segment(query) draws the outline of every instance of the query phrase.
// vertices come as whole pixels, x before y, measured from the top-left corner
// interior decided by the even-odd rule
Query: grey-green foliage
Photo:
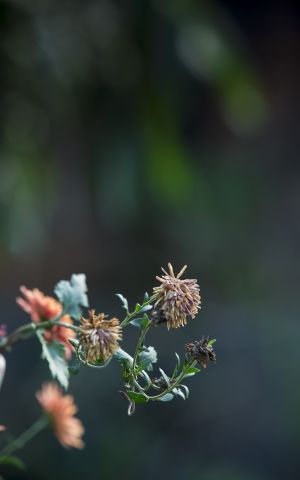
[[[48,363],[49,367],[52,377],[57,379],[60,384],[66,389],[68,388],[69,380],[69,374],[67,362],[65,361],[64,354],[64,346],[60,343],[56,341],[52,341],[51,343],[46,342],[41,331],[37,331],[37,336],[41,342],[42,348],[42,356]]]
[[[138,356],[139,366],[143,371],[144,369],[149,371],[153,370],[153,363],[157,363],[157,353],[153,346],[146,347],[144,346]]]
[[[72,274],[70,281],[63,280],[57,283],[55,287],[54,291],[60,301],[63,305],[64,309],[70,316],[76,320],[79,320],[82,314],[81,307],[88,307],[89,305],[87,294],[86,278],[85,274]]]

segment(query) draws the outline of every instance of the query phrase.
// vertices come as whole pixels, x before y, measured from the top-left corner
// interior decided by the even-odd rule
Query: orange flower
[[[57,316],[62,312],[62,305],[56,300],[52,297],[44,295],[41,291],[37,289],[29,290],[25,286],[21,286],[20,289],[25,298],[19,297],[16,300],[19,305],[26,313],[30,314],[33,322],[38,323],[44,320],[48,320],[52,319]]]
[[[51,320],[61,314],[63,307],[57,300],[52,297],[44,295],[40,290],[36,289],[30,290],[23,286],[19,288],[25,298],[19,297],[16,300],[19,305],[26,313],[30,314],[33,322],[38,323],[44,320]],[[65,327],[53,326],[50,330],[46,330],[44,336],[46,341],[50,342],[56,340],[64,345],[65,353],[65,357],[68,361],[71,357],[73,348],[68,341],[68,339],[76,337],[76,333],[72,330]],[[72,318],[68,315],[64,315],[60,320],[64,323],[73,324]]]
[[[84,428],[80,420],[74,417],[75,414],[78,410],[76,405],[75,405],[73,396],[69,395],[63,395],[61,390],[58,385],[52,382],[43,385],[41,390],[37,392],[36,397],[45,412],[49,416],[52,427],[57,438],[63,447],[68,448],[74,447],[80,449],[84,448],[84,444],[81,438],[84,432]]]

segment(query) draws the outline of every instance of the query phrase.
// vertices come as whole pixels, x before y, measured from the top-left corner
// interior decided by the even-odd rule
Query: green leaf
[[[0,464],[5,465],[10,465],[21,470],[25,470],[26,468],[26,467],[23,461],[17,457],[12,455],[4,455],[0,456]]]
[[[128,303],[127,299],[121,294],[119,293],[115,295],[120,299],[122,303],[122,307],[128,312],[129,310]]]
[[[143,306],[142,306],[139,311],[139,313],[144,313],[152,309],[153,307],[154,306],[148,304]]]
[[[150,387],[152,383],[150,378],[148,374],[147,374],[145,370],[142,370],[140,373],[140,375],[144,377],[144,378],[147,383],[147,387]]]
[[[185,398],[187,399],[189,396],[189,391],[188,387],[182,384],[179,386],[185,390]]]
[[[170,380],[169,378],[164,371],[160,368],[159,369],[159,370],[164,380],[168,387],[170,386]]]
[[[87,307],[89,306],[87,294],[86,276],[83,274],[73,274],[70,281],[63,280],[57,283],[55,287],[54,291],[60,301],[64,307],[64,311],[72,317],[77,320],[81,318],[82,311],[80,307]]]
[[[149,298],[150,298],[148,293],[146,292],[145,291],[144,298],[144,303],[148,302]]]
[[[134,326],[138,328],[141,328],[143,326],[145,319],[144,317],[138,317],[140,318],[136,318],[130,321],[129,323]]]
[[[175,395],[180,396],[182,398],[184,399],[182,400],[186,400],[186,396],[185,395],[180,388],[174,388],[172,391]]]
[[[144,346],[138,357],[138,362],[141,369],[151,371],[153,370],[153,363],[157,363],[157,353],[153,346],[146,347]]]
[[[140,328],[145,328],[148,326],[149,322],[149,317],[145,314],[144,313],[143,317],[139,317],[130,321],[129,323],[130,323],[134,326]]]
[[[114,358],[115,358],[121,362],[121,363],[125,363],[127,365],[132,366],[133,362],[133,358],[125,351],[123,349],[119,348],[114,354]]]
[[[181,361],[179,356],[175,351],[176,361],[177,359],[176,364],[172,375],[172,379],[173,377],[174,379],[177,374],[180,368]]]
[[[41,331],[37,331],[36,333],[42,345],[42,358],[48,362],[49,368],[53,378],[56,378],[63,387],[67,390],[69,381],[68,382],[69,375],[67,362],[65,361],[64,354],[64,346],[60,343],[56,341],[52,341],[50,344],[46,342]]]
[[[76,338],[71,338],[73,339],[68,339],[68,341],[75,349],[76,351],[79,346],[79,342],[80,343],[78,339]]]
[[[202,371],[198,368],[194,367],[190,367],[186,372],[184,376],[184,378],[190,377],[196,374],[197,373],[201,372]]]
[[[128,397],[136,403],[144,403],[148,402],[149,399],[147,395],[140,392],[141,393],[130,391],[125,392],[127,393]]]
[[[212,346],[216,341],[216,339],[212,339],[208,342],[207,346]]]
[[[174,396],[173,394],[169,393],[166,394],[162,397],[157,400],[161,401],[166,402],[173,400]]]

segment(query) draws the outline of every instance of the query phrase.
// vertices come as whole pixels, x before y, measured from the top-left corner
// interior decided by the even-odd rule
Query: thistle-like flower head
[[[180,278],[183,274],[187,267],[188,266],[184,266],[179,273],[175,276],[172,265],[169,262],[168,267],[169,271],[168,272],[162,268],[164,275],[155,277],[161,284],[153,289],[154,294],[153,297],[155,301],[154,307],[154,311],[158,310],[160,313],[160,319],[164,319],[166,321],[168,329],[173,328],[177,328],[183,326],[187,323],[187,317],[190,316],[194,318],[197,313],[201,303],[201,299],[199,291],[199,286],[196,279],[182,279]]]
[[[188,354],[194,359],[205,369],[210,361],[214,363],[216,362],[216,354],[212,346],[209,342],[209,338],[204,336],[198,341],[193,342],[186,344],[186,349]]]
[[[77,411],[77,408],[71,395],[64,395],[58,385],[52,382],[43,385],[41,390],[36,395],[37,399],[45,412],[49,417],[51,425],[56,436],[61,445],[66,448],[74,447],[80,449],[84,447],[84,444],[81,438],[84,432],[84,428],[80,420],[74,416]]]
[[[106,361],[112,356],[119,347],[118,341],[122,340],[122,333],[118,318],[113,318],[109,320],[105,320],[105,314],[103,313],[96,315],[94,310],[90,310],[88,319],[81,317],[81,325],[80,344],[83,350],[85,360],[91,363],[95,363],[100,359]]]

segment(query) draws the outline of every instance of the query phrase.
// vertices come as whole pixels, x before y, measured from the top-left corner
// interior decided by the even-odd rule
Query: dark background
[[[207,334],[217,338],[218,363],[189,381],[191,399],[140,406],[132,419],[126,416],[126,402],[119,396],[120,376],[117,362],[101,372],[86,368],[70,382],[86,430],[86,450],[65,452],[49,430],[34,440],[19,454],[29,467],[24,474],[9,470],[7,478],[38,479],[143,479],[164,478],[195,480],[286,480],[299,478],[300,417],[299,342],[299,251],[300,229],[299,149],[300,11],[290,2],[164,0],[59,0],[19,0],[0,3],[0,279],[1,320],[10,330],[28,320],[14,302],[20,284],[51,294],[55,282],[76,272],[87,273],[91,306],[116,316],[123,314],[114,292],[121,292],[133,303],[141,298],[145,290],[151,291],[160,268],[171,261],[177,271],[187,262],[189,275],[199,279],[204,309],[186,328],[168,333],[164,326],[150,332],[149,343],[157,347],[161,366],[168,371],[174,364],[174,351],[182,352],[185,342]],[[35,339],[17,345],[7,357],[7,373],[1,393],[1,422],[16,435],[29,426],[41,413],[33,394],[49,375]],[[128,328],[123,346],[131,350],[137,331]]]

